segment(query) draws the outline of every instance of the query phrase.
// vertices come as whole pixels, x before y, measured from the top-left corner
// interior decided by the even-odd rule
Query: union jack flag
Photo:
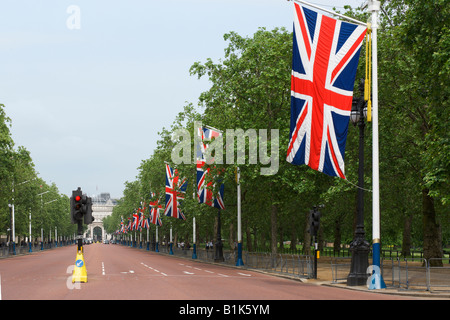
[[[145,204],[143,204],[143,206],[138,208],[138,217],[139,215],[138,222],[138,229],[140,230],[144,227],[145,215],[144,216],[145,208]]]
[[[150,201],[149,206],[150,215],[148,221],[149,219],[149,222],[159,226],[162,226],[162,223],[160,218],[159,211],[162,207],[163,206],[159,204],[160,200],[159,201],[159,196],[157,196],[155,201]],[[155,198],[155,193],[152,193],[151,191],[151,197],[154,198]]]
[[[139,218],[138,212],[134,211],[136,212],[133,212],[132,217],[132,221],[131,230],[137,230],[138,226]]]
[[[121,216],[121,221],[120,228],[119,232],[121,233],[125,233],[126,231],[126,229],[123,222],[123,216]]]
[[[143,227],[144,229],[148,229],[150,228],[149,225],[150,221],[150,217],[146,218],[148,219],[144,219],[143,223]]]
[[[130,217],[126,218],[128,219],[128,224],[126,228],[127,233],[128,231],[132,231],[132,222]]]
[[[332,176],[337,176],[345,179],[344,168],[344,157],[348,125],[352,102],[353,89],[361,46],[366,33],[366,27],[336,20],[296,4],[295,5],[293,43],[293,57],[291,83],[291,109],[290,138],[287,154],[287,161],[295,165],[305,164],[316,170]]]
[[[187,185],[187,179],[180,179],[177,169],[173,170],[168,163],[166,165],[166,197],[165,210],[164,215],[172,217],[185,220],[185,217],[180,208],[180,200],[184,200],[184,195],[186,191]]]
[[[196,130],[198,130],[199,142],[197,146],[197,194],[199,203],[204,203],[210,206],[215,207],[221,209],[225,209],[223,198],[224,190],[224,186],[222,183],[215,197],[214,197],[212,188],[213,184],[212,180],[206,184],[206,177],[210,172],[210,168],[204,168],[206,163],[205,154],[207,147],[204,141],[210,141],[214,138],[222,136],[222,133],[214,129],[207,127],[200,127]]]

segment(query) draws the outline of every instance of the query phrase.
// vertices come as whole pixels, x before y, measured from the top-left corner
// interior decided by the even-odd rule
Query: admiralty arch
[[[98,195],[92,196],[92,212],[94,220],[88,227],[84,236],[86,238],[91,238],[95,241],[101,241],[106,239],[110,239],[110,235],[106,234],[103,224],[103,218],[104,218],[112,214],[113,208],[117,203],[117,201],[111,198],[109,193],[101,193]]]

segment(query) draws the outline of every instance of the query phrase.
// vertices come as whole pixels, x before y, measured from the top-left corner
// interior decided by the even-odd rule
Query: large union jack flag
[[[198,127],[198,135],[199,139],[197,147],[197,194],[199,203],[204,203],[210,206],[215,207],[221,209],[225,209],[223,198],[224,190],[224,186],[222,183],[219,190],[214,197],[213,193],[213,181],[206,182],[206,176],[210,173],[210,169],[204,167],[206,163],[205,153],[207,148],[207,144],[205,144],[205,141],[210,141],[214,138],[222,136],[222,133],[215,129],[208,127]]]
[[[180,208],[180,200],[184,200],[184,195],[186,191],[187,185],[187,179],[180,179],[177,169],[173,170],[168,163],[166,165],[166,189],[165,187],[166,195],[165,212],[163,213],[167,216],[170,216],[176,218],[185,220],[185,217]]]
[[[293,43],[293,58],[291,82],[291,109],[290,138],[287,154],[287,161],[293,164],[305,164],[318,171],[345,179],[344,168],[344,157],[348,125],[352,102],[353,89],[361,46],[366,33],[366,27],[336,20],[301,6],[295,4]]]
[[[159,204],[159,196],[155,196],[157,195],[155,193],[151,192],[151,198],[154,199],[156,198],[156,200],[151,200],[149,204],[150,214],[149,218],[149,222],[154,224],[158,226],[162,226],[162,223],[160,218],[159,211],[162,207],[163,206]]]

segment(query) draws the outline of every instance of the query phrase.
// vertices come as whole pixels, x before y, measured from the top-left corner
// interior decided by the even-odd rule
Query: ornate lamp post
[[[352,109],[350,118],[353,124],[359,126],[359,156],[358,179],[357,215],[356,223],[356,227],[353,240],[350,247],[352,254],[351,267],[350,272],[347,278],[347,286],[356,286],[366,284],[368,278],[367,269],[369,265],[368,261],[369,243],[365,238],[364,223],[364,162],[364,135],[365,119],[367,111],[365,102],[363,97],[353,99]],[[364,87],[364,82],[361,83]]]

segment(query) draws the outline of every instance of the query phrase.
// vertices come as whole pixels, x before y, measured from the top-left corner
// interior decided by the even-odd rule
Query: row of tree
[[[20,243],[29,238],[34,242],[41,241],[41,228],[43,231],[44,241],[55,240],[55,229],[59,238],[72,236],[76,230],[70,222],[69,199],[66,195],[60,193],[55,183],[47,184],[43,179],[39,177],[29,151],[23,146],[16,147],[10,132],[12,120],[6,115],[4,105],[0,104],[0,226],[1,246],[12,242],[12,207],[14,203],[15,242]],[[32,232],[31,239],[29,233],[30,215],[31,219]]]
[[[209,78],[211,88],[200,95],[198,106],[187,103],[174,121],[170,129],[165,128],[160,132],[157,147],[149,158],[142,161],[135,181],[125,183],[124,195],[110,217],[104,220],[108,232],[112,233],[119,228],[121,216],[126,220],[141,203],[148,204],[154,191],[164,204],[165,169],[164,162],[173,162],[172,154],[182,142],[191,144],[190,162],[176,165],[181,175],[190,180],[182,206],[187,219],[184,221],[162,216],[161,235],[166,235],[171,226],[177,236],[187,242],[192,240],[192,217],[196,217],[198,241],[213,240],[217,209],[198,203],[193,195],[196,187],[196,174],[194,137],[196,121],[223,130],[226,142],[226,129],[267,129],[270,151],[271,129],[277,129],[280,136],[275,149],[279,155],[278,172],[272,175],[261,175],[261,169],[270,165],[261,161],[260,154],[256,165],[249,161],[249,147],[247,142],[245,163],[221,164],[212,167],[211,181],[220,176],[225,185],[225,209],[222,213],[222,234],[232,247],[236,241],[237,211],[237,189],[235,174],[238,165],[241,173],[243,247],[250,251],[258,249],[277,252],[286,240],[293,249],[300,242],[309,247],[308,213],[313,206],[323,204],[320,237],[325,243],[333,243],[337,250],[353,238],[356,209],[358,153],[358,129],[349,127],[345,159],[347,180],[331,177],[302,166],[292,166],[284,160],[289,140],[291,63],[292,57],[292,33],[281,27],[270,31],[261,27],[252,37],[244,37],[232,31],[223,36],[228,43],[223,60],[216,61],[195,62],[190,69],[191,75]],[[381,235],[383,244],[400,245],[404,255],[408,256],[412,246],[423,248],[425,258],[442,258],[443,246],[450,241],[449,196],[449,110],[448,106],[450,65],[449,1],[441,0],[383,0],[378,34],[379,88]],[[366,237],[370,241],[372,220],[371,209],[371,122],[366,125],[365,225]],[[369,13],[347,7],[347,14],[363,21],[369,21]],[[357,79],[364,77],[365,50],[363,46]],[[185,129],[192,134],[188,142],[178,135],[179,129]],[[355,95],[360,95],[356,84]]]

